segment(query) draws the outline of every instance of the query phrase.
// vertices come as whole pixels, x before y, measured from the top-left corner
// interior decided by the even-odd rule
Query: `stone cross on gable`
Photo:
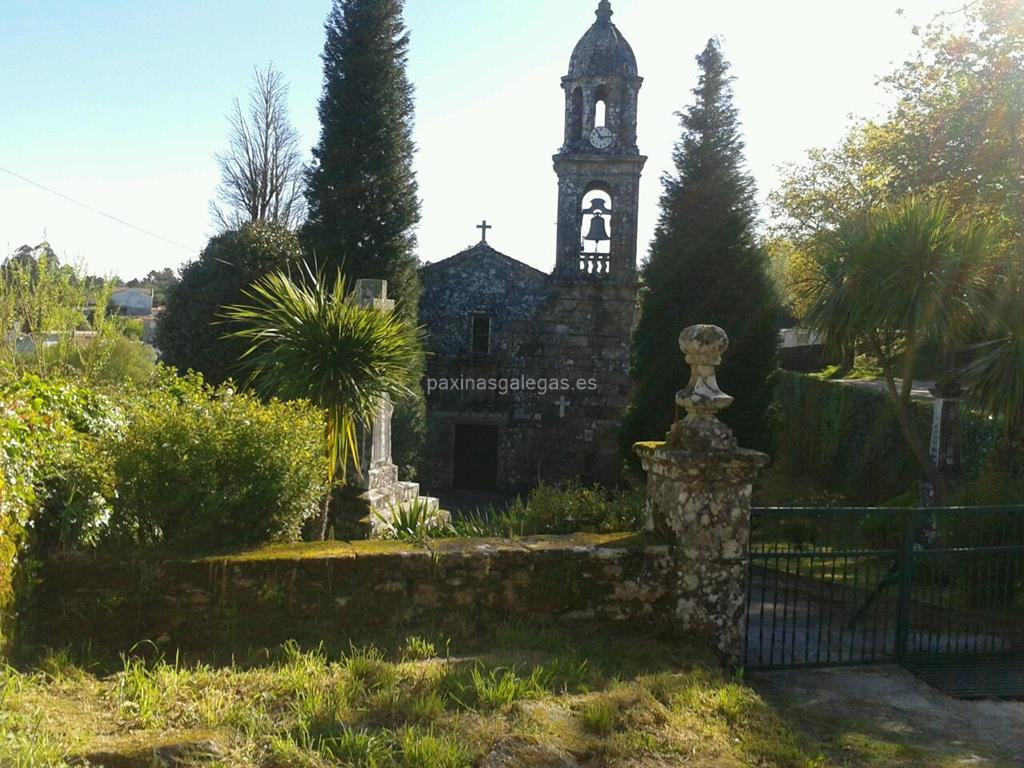
[[[476,228],[482,230],[482,238],[481,242],[486,244],[487,240],[487,234],[488,230],[493,229],[493,226],[489,225],[485,219],[480,226],[478,224]]]

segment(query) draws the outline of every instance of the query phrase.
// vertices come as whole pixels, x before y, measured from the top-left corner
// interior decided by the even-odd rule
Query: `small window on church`
[[[607,127],[608,123],[608,89],[603,85],[598,87],[595,93],[594,122],[594,127]]]
[[[490,337],[491,333],[491,327],[489,315],[477,314],[472,316],[472,352],[475,354],[489,354],[491,341]]]

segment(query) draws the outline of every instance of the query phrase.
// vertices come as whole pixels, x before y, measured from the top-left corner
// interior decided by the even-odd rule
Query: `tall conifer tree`
[[[324,88],[319,105],[321,132],[307,176],[308,219],[301,238],[329,279],[340,269],[352,283],[359,278],[387,279],[391,297],[398,301],[397,313],[404,319],[417,323],[420,290],[414,229],[421,216],[413,163],[414,90],[406,74],[409,39],[403,20],[403,0],[336,0],[326,23],[326,40],[323,54]],[[395,454],[398,465],[416,464],[417,445],[422,441],[424,404],[421,395],[417,402],[398,404],[395,420]],[[422,359],[412,363],[422,367]]]
[[[677,344],[680,331],[696,323],[720,325],[728,334],[732,343],[717,378],[723,390],[736,398],[736,404],[723,415],[743,444],[756,448],[765,445],[765,415],[771,399],[770,381],[777,359],[777,299],[767,269],[766,256],[756,243],[754,228],[756,216],[754,183],[746,169],[738,117],[732,98],[732,80],[718,44],[713,38],[697,58],[701,74],[694,104],[681,114],[682,135],[674,150],[675,173],[664,175],[660,220],[642,274],[641,318],[633,340],[634,398],[623,424],[623,443],[663,438],[674,418],[674,395],[688,380],[688,369]]]
[[[302,236],[321,266],[343,270],[349,279],[388,278],[394,297],[402,303],[403,314],[415,320],[420,288],[416,268],[414,228],[420,219],[417,185],[412,167],[414,152],[412,136],[414,113],[413,88],[405,73],[409,42],[402,16],[403,0],[336,0],[326,25],[326,41],[323,55],[324,89],[319,106],[321,133],[307,175],[309,214]]]

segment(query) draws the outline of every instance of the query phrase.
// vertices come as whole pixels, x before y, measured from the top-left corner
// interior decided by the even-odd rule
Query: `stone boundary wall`
[[[238,555],[192,559],[141,557],[129,562],[67,556],[46,564],[26,618],[28,644],[54,647],[92,645],[93,652],[122,651],[148,639],[164,650],[219,649],[243,652],[246,648],[276,646],[288,640],[334,644],[350,639],[420,631],[461,633],[486,630],[508,619],[542,623],[592,623],[666,627],[679,641],[706,642],[725,662],[737,665],[742,657],[747,600],[746,580],[752,483],[769,456],[740,448],[732,432],[716,416],[734,400],[718,388],[715,371],[730,343],[725,332],[716,326],[700,325],[683,330],[679,344],[692,371],[688,385],[676,395],[676,404],[687,413],[662,443],[638,443],[635,448],[647,473],[648,535],[581,535],[515,540],[448,540],[421,547],[393,542],[326,543],[277,546]]]
[[[190,559],[142,558],[129,562],[75,555],[47,562],[27,620],[30,644],[53,647],[90,647],[93,654],[118,653],[148,639],[165,652],[274,647],[288,640],[328,643],[395,633],[446,631],[455,634],[486,630],[507,619],[546,623],[597,623],[628,628],[670,626],[680,598],[680,579],[669,546],[635,534],[523,538],[515,541],[479,540],[432,541],[429,549],[395,542],[367,542],[282,545],[231,556]]]

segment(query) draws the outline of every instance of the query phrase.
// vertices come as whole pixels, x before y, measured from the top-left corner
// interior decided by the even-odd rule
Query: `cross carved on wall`
[[[478,224],[476,228],[482,230],[482,238],[481,242],[486,244],[487,240],[487,234],[488,230],[493,229],[493,226],[489,225],[485,219],[480,226]]]

